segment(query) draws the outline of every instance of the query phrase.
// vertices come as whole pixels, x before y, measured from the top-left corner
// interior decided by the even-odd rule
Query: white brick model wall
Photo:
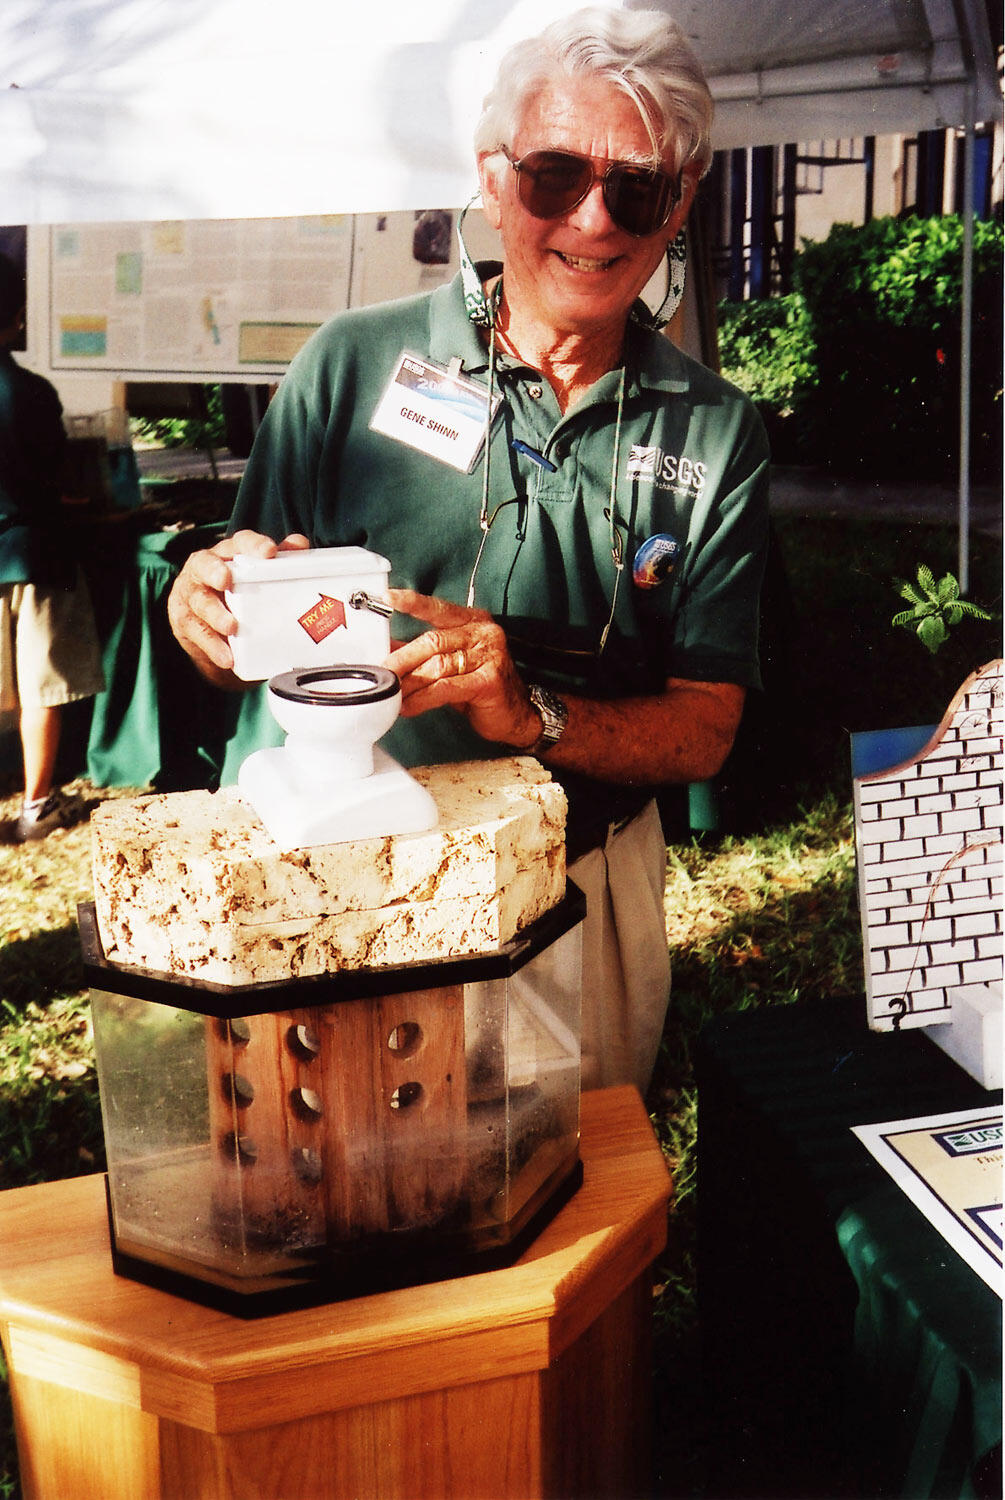
[[[978,669],[960,688],[935,734],[916,759],[854,780],[854,793],[859,884],[870,1026],[879,1031],[951,1020],[949,990],[1000,982],[1002,978],[1003,731],[1002,660]]]

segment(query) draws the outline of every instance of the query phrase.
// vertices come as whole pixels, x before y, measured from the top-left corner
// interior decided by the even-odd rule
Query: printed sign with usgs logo
[[[401,355],[370,423],[371,429],[402,442],[463,472],[470,472],[478,455],[485,433],[488,399],[487,392],[473,382],[406,351]]]
[[[987,1108],[853,1127],[854,1132],[884,1169],[952,1246],[995,1292],[1002,1293],[1003,1239],[1002,1170],[1003,1110],[998,1103]]]

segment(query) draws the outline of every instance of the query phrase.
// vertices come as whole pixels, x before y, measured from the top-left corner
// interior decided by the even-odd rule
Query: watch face
[[[529,691],[529,695],[542,718],[542,733],[540,739],[540,744],[553,744],[561,737],[567,722],[568,712],[562,700],[547,690],[533,684]]]

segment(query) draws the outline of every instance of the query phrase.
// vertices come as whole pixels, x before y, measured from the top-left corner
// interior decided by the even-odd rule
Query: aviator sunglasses
[[[633,237],[646,237],[663,228],[681,197],[680,178],[640,164],[625,162],[610,162],[560,150],[536,150],[516,160],[504,146],[503,152],[516,173],[520,203],[533,217],[546,220],[569,213],[584,201],[597,179],[601,181],[605,206],[613,223]]]

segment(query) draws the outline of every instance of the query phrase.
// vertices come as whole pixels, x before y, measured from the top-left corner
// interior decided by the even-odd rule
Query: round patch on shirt
[[[633,564],[633,581],[636,587],[643,589],[653,589],[662,584],[674,569],[681,550],[678,541],[669,533],[657,533],[645,540],[637,550]]]

